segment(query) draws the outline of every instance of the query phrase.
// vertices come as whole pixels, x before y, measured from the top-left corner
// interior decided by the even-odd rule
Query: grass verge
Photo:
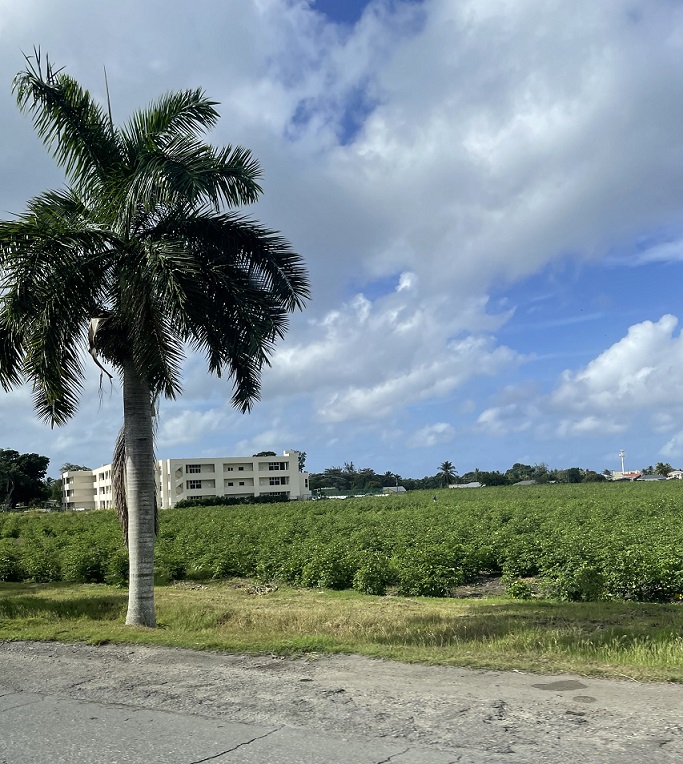
[[[536,672],[565,672],[608,677],[626,677],[639,680],[683,682],[683,606],[616,602],[567,603],[489,598],[477,600],[419,598],[373,597],[348,591],[300,590],[283,587],[259,596],[245,581],[223,581],[199,586],[180,584],[156,589],[159,629],[153,630],[124,626],[127,591],[104,585],[0,583],[0,639],[79,641],[95,644],[111,642],[149,644],[250,653],[354,653],[403,661],[504,670],[515,669]]]

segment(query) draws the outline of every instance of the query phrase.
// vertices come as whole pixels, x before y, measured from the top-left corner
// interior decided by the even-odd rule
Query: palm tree
[[[452,483],[456,478],[457,472],[452,462],[448,461],[444,461],[439,468],[439,474],[443,481],[444,487],[445,487]]]
[[[37,133],[65,171],[69,185],[66,189],[46,192],[30,201],[26,212],[14,220],[0,221],[0,382],[6,391],[26,381],[31,383],[37,416],[54,426],[66,423],[76,412],[84,376],[82,350],[87,348],[104,374],[117,373],[122,382],[124,421],[122,434],[128,514],[127,541],[131,568],[127,624],[155,626],[153,575],[156,508],[152,408],[159,395],[173,399],[181,393],[180,375],[186,349],[204,353],[211,373],[232,378],[232,404],[245,413],[259,397],[261,369],[286,330],[288,313],[303,306],[310,290],[303,262],[280,235],[226,208],[255,202],[261,194],[259,165],[244,147],[215,148],[201,140],[202,133],[217,123],[216,105],[200,89],[169,93],[119,127],[114,125],[110,108],[103,108],[71,77],[42,60],[38,49],[13,82],[19,108],[32,116]]]

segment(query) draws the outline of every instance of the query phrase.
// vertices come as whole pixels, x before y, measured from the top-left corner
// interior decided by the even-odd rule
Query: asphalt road
[[[219,654],[153,647],[64,645],[55,643],[0,642],[0,764],[143,764],[196,764],[200,762],[281,764],[527,764],[579,762],[583,764],[654,764],[683,761],[683,686],[592,679],[575,676],[546,676],[411,665],[346,656],[288,659]]]

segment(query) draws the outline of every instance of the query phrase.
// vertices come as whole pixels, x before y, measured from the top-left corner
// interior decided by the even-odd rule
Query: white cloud
[[[557,426],[556,431],[559,437],[565,438],[570,437],[578,437],[586,435],[596,435],[600,437],[604,437],[611,434],[618,434],[628,431],[628,425],[624,422],[615,421],[608,418],[602,418],[594,415],[590,415],[575,420],[567,419],[561,420]]]
[[[476,300],[454,305],[444,297],[436,298],[421,293],[419,283],[409,274],[403,273],[394,291],[373,301],[361,294],[318,319],[311,320],[301,342],[288,341],[275,354],[272,370],[266,376],[265,395],[314,393],[316,403],[316,419],[325,422],[339,422],[362,418],[385,419],[412,402],[445,396],[474,376],[495,374],[518,363],[517,354],[505,347],[497,347],[490,335],[463,333],[477,325],[489,327],[500,323],[504,318],[487,315],[485,301]]]
[[[224,409],[211,409],[204,411],[198,411],[194,409],[183,409],[162,418],[161,425],[158,436],[158,442],[161,447],[169,447],[181,444],[193,443],[210,433],[214,433],[222,429],[227,429],[229,421],[237,417],[234,413]]]
[[[641,266],[659,262],[670,263],[678,263],[683,262],[683,241],[679,240],[675,240],[657,244],[646,249],[630,260],[631,264]]]
[[[650,420],[652,429],[656,432],[661,433],[672,432],[680,423],[680,419],[673,412],[667,411],[655,411]]]
[[[290,429],[276,422],[274,426],[251,437],[240,441],[236,445],[236,453],[241,454],[248,454],[255,453],[266,450],[274,450],[278,453],[291,448],[296,448],[296,444],[292,443],[296,438]]]
[[[594,437],[603,438],[624,433],[637,421],[657,432],[672,431],[683,414],[683,402],[679,394],[680,380],[683,376],[683,336],[677,331],[677,317],[666,314],[657,322],[645,321],[630,327],[625,336],[578,371],[566,370],[562,373],[554,390],[543,396],[534,384],[503,388],[498,395],[498,404],[484,410],[477,419],[476,428],[496,437],[527,431],[542,439]],[[675,448],[675,436],[665,448]],[[643,414],[649,414],[649,423],[643,421]]]
[[[560,384],[551,397],[551,404],[558,409],[567,409],[578,412],[602,411],[607,412],[622,412],[627,416],[630,409],[649,409],[677,404],[680,398],[679,386],[683,373],[683,336],[673,334],[679,321],[673,315],[664,315],[658,322],[645,321],[630,327],[626,336],[588,364],[585,368],[576,372],[566,371],[562,376]]]
[[[410,447],[423,448],[428,448],[438,444],[449,443],[454,439],[456,432],[455,428],[451,424],[440,422],[422,428],[413,434],[409,441]]]
[[[679,459],[683,458],[683,429],[675,435],[660,449],[659,454],[663,457],[669,459]]]
[[[485,410],[477,417],[476,427],[492,436],[503,436],[513,432],[522,433],[531,428],[538,415],[538,410],[534,407],[512,403],[502,406],[492,407]]]

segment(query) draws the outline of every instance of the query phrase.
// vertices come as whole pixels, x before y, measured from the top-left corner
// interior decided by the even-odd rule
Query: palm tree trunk
[[[154,467],[153,432],[150,389],[147,382],[141,378],[130,361],[125,361],[123,370],[124,424],[126,459],[126,489],[128,509],[129,581],[129,598],[126,624],[156,627],[154,599],[155,490],[156,477]]]

